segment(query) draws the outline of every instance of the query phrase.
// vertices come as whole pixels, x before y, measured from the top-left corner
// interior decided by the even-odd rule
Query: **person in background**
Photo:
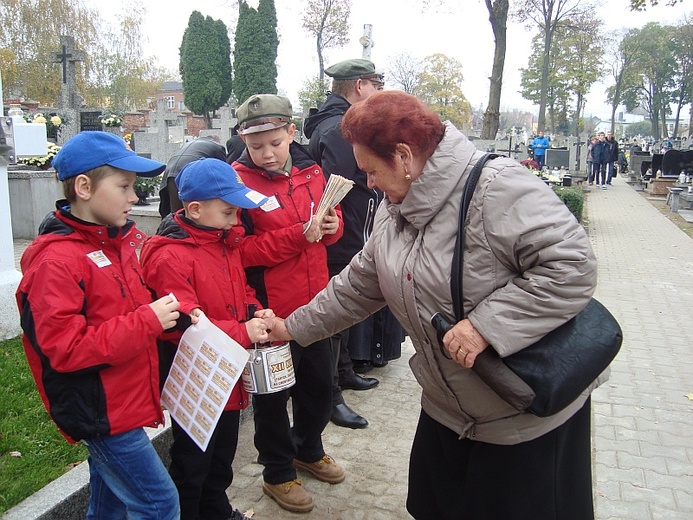
[[[597,134],[598,141],[593,145],[592,150],[594,173],[597,188],[607,189],[607,166],[611,156],[611,150],[608,143],[606,142],[605,133],[602,131]]]
[[[534,160],[540,165],[540,169],[543,169],[545,165],[545,160],[546,150],[550,147],[550,143],[549,138],[545,136],[543,131],[539,130],[538,135],[533,139],[532,148],[533,146]]]
[[[102,131],[87,131],[72,137],[52,160],[67,199],[56,202],[56,211],[48,215],[41,225],[38,235],[20,259],[23,276],[16,293],[28,363],[45,407],[68,442],[83,442],[88,452],[90,494],[87,518],[179,519],[179,494],[143,427],[160,427],[164,420],[160,402],[156,338],[166,329],[174,327],[179,316],[179,303],[167,294],[154,302],[143,281],[135,250],[146,237],[128,217],[138,198],[133,189],[136,176],[155,177],[165,169],[164,163],[140,157],[128,148],[120,137]]]
[[[593,519],[590,391],[607,378],[604,373],[565,409],[547,418],[519,411],[496,394],[471,370],[479,353],[491,347],[504,357],[532,344],[585,308],[597,284],[597,262],[584,228],[543,181],[511,158],[496,157],[483,168],[467,214],[465,252],[462,277],[465,317],[445,334],[440,345],[431,318],[437,312],[454,317],[450,281],[463,189],[474,164],[484,155],[461,133],[415,97],[400,91],[383,91],[351,107],[342,120],[342,130],[371,186],[378,186],[386,196],[377,212],[373,232],[361,252],[307,305],[296,309],[286,320],[272,319],[270,338],[308,344],[339,331],[387,305],[410,334],[416,352],[409,363],[422,389],[422,408],[410,456],[407,510],[416,519],[514,520],[518,518],[550,520]]]
[[[238,249],[240,239],[231,228],[237,224],[240,208],[255,208],[267,201],[266,197],[244,186],[231,166],[219,159],[203,158],[187,164],[175,179],[184,208],[165,217],[156,234],[145,241],[140,257],[144,279],[148,287],[157,295],[175,294],[184,314],[196,316],[203,312],[207,318],[244,348],[251,348],[254,343],[267,341],[267,326],[264,320],[273,316],[271,309],[257,310],[251,316],[246,314],[246,309],[260,307],[255,293],[247,284]],[[249,405],[248,395],[239,381],[234,387],[204,452],[176,420],[172,421],[173,442],[170,448],[171,461],[169,472],[179,492],[182,520],[250,520],[229,503],[226,491],[233,481],[232,465],[237,445],[241,410]],[[169,373],[186,323],[165,336],[160,344],[160,361],[163,380]]]
[[[298,143],[293,143],[296,127],[291,121],[293,113],[290,101],[284,96],[261,94],[251,96],[238,107],[239,132],[248,150],[232,165],[247,186],[271,198],[260,208],[242,210],[242,222],[245,235],[240,245],[241,257],[250,282],[263,306],[272,308],[278,316],[286,316],[299,306],[306,303],[328,283],[327,248],[342,237],[343,225],[339,209],[330,209],[323,221],[313,217],[326,183],[322,170]],[[268,394],[253,394],[253,407],[255,426],[255,444],[258,451],[258,462],[263,465],[263,491],[286,510],[304,513],[314,508],[314,500],[297,478],[297,467],[322,481],[337,485],[345,479],[344,469],[323,451],[322,433],[330,418],[332,377],[330,340],[321,339],[303,348],[292,341],[291,350],[296,382],[291,388]],[[292,397],[293,427],[289,419],[286,405]]]
[[[614,137],[612,132],[608,130],[605,141],[608,147],[607,176],[606,184],[611,185],[612,177],[615,176],[615,165],[619,158],[619,146],[618,142]]]
[[[321,166],[326,177],[336,174],[351,180],[356,184],[340,203],[344,222],[344,235],[338,242],[327,248],[327,259],[330,278],[339,273],[363,246],[371,232],[376,209],[382,199],[382,192],[368,187],[365,174],[357,167],[351,146],[342,136],[340,123],[344,114],[352,104],[362,101],[383,88],[383,76],[377,72],[374,63],[363,59],[352,59],[337,63],[325,69],[325,74],[333,79],[331,91],[321,108],[306,119],[304,127],[306,135],[310,140],[308,151],[312,158]],[[364,428],[369,424],[366,419],[352,410],[345,402],[341,389],[365,390],[373,388],[379,383],[376,378],[365,378],[355,373],[349,350],[350,342],[367,341],[372,339],[362,333],[373,329],[374,320],[370,318],[363,323],[334,335],[331,339],[334,368],[333,380],[331,421],[339,426],[354,428]],[[385,308],[382,312],[390,312]]]
[[[586,162],[587,166],[588,180],[589,185],[592,186],[595,178],[594,163],[593,151],[594,147],[598,140],[596,136],[592,136],[589,141],[587,149]]]
[[[183,145],[181,149],[170,158],[166,166],[159,190],[160,201],[159,208],[159,213],[162,219],[170,213],[174,213],[184,207],[178,196],[178,189],[174,179],[186,165],[191,162],[201,158],[213,158],[225,160],[226,156],[226,149],[219,142],[218,136],[207,136],[195,139]]]
[[[239,158],[245,150],[245,144],[241,138],[238,134],[239,125],[237,123],[231,131],[231,137],[227,140],[226,147],[227,152],[226,159],[227,164],[231,164]]]

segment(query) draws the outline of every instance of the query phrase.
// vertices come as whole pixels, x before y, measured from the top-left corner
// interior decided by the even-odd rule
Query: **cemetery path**
[[[595,511],[597,520],[669,520],[693,518],[693,297],[693,241],[618,176],[609,190],[593,190],[586,197],[590,237],[599,261],[599,283],[596,295],[618,319],[624,331],[624,346],[612,366],[611,380],[593,393],[593,438]],[[409,340],[403,344],[402,357],[368,374],[380,379],[380,386],[365,392],[345,391],[346,402],[370,421],[369,428],[354,431],[329,424],[324,433],[325,450],[346,468],[347,479],[339,485],[324,484],[301,472],[299,476],[314,495],[316,507],[306,516],[287,512],[262,493],[261,466],[255,462],[257,454],[253,446],[253,423],[250,417],[242,423],[238,450],[234,464],[234,482],[228,492],[234,506],[242,511],[253,510],[255,519],[271,518],[277,520],[304,518],[350,520],[391,520],[409,518],[404,506],[409,452],[420,407],[420,390],[406,362],[414,352]],[[15,241],[17,259],[29,241]]]

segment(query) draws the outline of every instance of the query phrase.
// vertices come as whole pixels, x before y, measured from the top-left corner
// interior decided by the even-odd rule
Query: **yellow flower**
[[[56,116],[51,117],[50,121],[56,127],[61,125],[62,123],[62,121],[60,117],[56,115]]]
[[[46,121],[45,117],[41,114],[37,114],[34,118],[34,122],[37,123],[46,123]]]

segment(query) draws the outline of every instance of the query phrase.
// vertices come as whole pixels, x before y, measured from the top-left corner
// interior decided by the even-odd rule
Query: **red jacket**
[[[114,435],[144,426],[156,427],[164,421],[159,399],[157,337],[164,330],[148,304],[153,300],[140,274],[135,248],[146,238],[131,221],[121,229],[83,222],[61,208],[42,223],[39,235],[23,254],[21,261],[23,276],[16,293],[23,332],[23,343],[30,367],[45,406],[65,437],[71,442],[106,435]]]
[[[298,144],[292,142],[290,150],[293,165],[290,176],[265,171],[254,165],[246,152],[233,165],[246,186],[276,200],[275,208],[269,211],[259,208],[242,211],[242,221],[246,237],[241,242],[241,257],[244,265],[247,269],[249,282],[257,291],[258,298],[278,316],[286,317],[297,308],[307,303],[326,286],[329,277],[328,273],[326,247],[337,242],[343,233],[341,210],[337,208],[340,224],[337,234],[324,236],[320,242],[309,243],[304,236],[303,228],[310,218],[312,202],[316,211],[326,183],[322,170]]]
[[[159,296],[173,293],[181,304],[180,311],[187,314],[199,307],[213,323],[245,348],[252,347],[244,322],[247,318],[247,305],[252,304],[259,305],[253,290],[248,286],[237,247],[240,239],[236,233],[197,227],[189,220],[184,217],[184,209],[163,219],[156,235],[145,240],[140,256],[144,278],[148,286]],[[248,395],[240,383],[235,385],[225,410],[237,410],[245,408],[249,405]],[[178,331],[164,335],[171,348],[176,348],[183,331]]]

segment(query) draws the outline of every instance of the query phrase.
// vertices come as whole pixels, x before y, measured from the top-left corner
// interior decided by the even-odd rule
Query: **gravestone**
[[[78,133],[80,128],[79,111],[83,103],[83,99],[76,89],[76,78],[75,67],[76,63],[84,60],[86,54],[82,51],[76,50],[74,46],[74,37],[66,35],[61,35],[61,51],[52,53],[52,61],[62,65],[62,75],[61,92],[57,104],[57,108],[66,116],[66,120],[62,126],[58,138],[58,144],[62,145],[70,138]]]
[[[183,144],[186,118],[182,115],[168,111],[165,106],[165,102],[160,100],[157,104],[157,110],[150,113],[149,126],[145,131],[138,131],[133,134],[134,151],[139,155],[166,163],[171,156],[178,151]]]
[[[80,131],[98,131],[102,130],[102,124],[100,120],[100,116],[102,115],[102,111],[88,111],[80,111],[79,115],[80,117]]]
[[[10,149],[4,142],[0,148],[0,340],[12,338],[20,333],[19,317],[16,309],[16,305],[14,296],[22,275],[15,267],[14,246],[11,224],[11,217],[9,199],[8,169]],[[0,116],[4,115],[2,81],[0,74]]]
[[[219,109],[219,117],[212,120],[212,130],[219,130],[216,132],[211,132],[207,129],[201,130],[199,135],[202,136],[217,135],[219,138],[222,145],[226,143],[231,136],[233,127],[237,124],[237,119],[235,116],[235,110],[227,106],[224,106]]]

